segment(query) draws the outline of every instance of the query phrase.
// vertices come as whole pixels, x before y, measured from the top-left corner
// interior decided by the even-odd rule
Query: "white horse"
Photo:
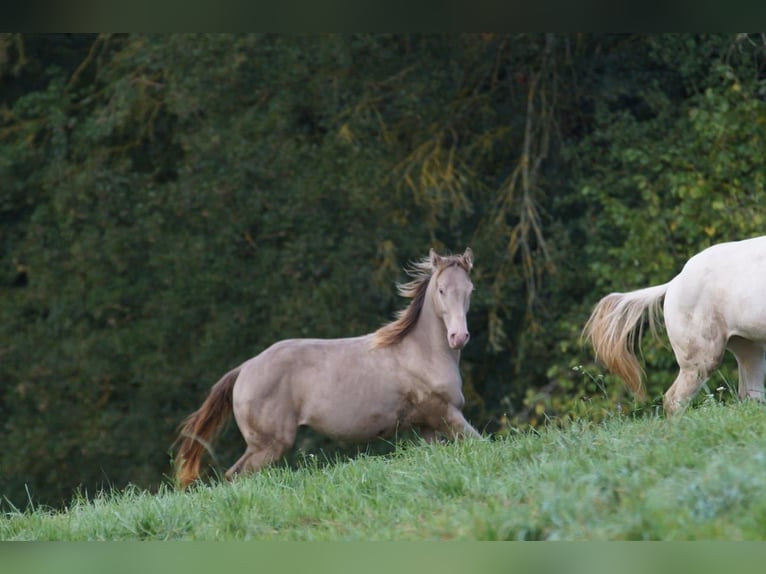
[[[656,324],[660,317],[660,305],[664,295],[664,316],[666,329],[680,372],[664,396],[664,409],[667,414],[677,413],[685,407],[720,364],[725,350],[731,351],[738,363],[738,397],[763,400],[766,371],[766,236],[714,245],[693,256],[676,277],[664,284],[624,293],[611,293],[599,301],[584,328],[583,335],[593,346],[597,359],[612,372],[622,378],[640,400],[645,398],[641,367],[634,351],[646,313],[652,334],[656,336]]]

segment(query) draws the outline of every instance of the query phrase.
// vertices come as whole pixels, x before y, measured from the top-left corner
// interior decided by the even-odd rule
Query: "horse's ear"
[[[429,252],[429,260],[431,265],[433,269],[437,269],[440,266],[442,259],[435,251],[432,247]]]
[[[471,248],[467,247],[463,255],[462,254],[462,259],[465,265],[469,271],[473,268],[473,253]]]

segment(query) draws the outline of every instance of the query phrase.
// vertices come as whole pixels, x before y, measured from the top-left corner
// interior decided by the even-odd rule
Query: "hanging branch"
[[[534,309],[537,304],[539,285],[545,272],[552,273],[555,269],[547,248],[539,205],[543,192],[540,182],[542,165],[548,155],[551,137],[554,127],[554,104],[557,93],[557,79],[553,50],[556,37],[548,33],[538,69],[528,78],[524,129],[521,152],[512,172],[500,187],[498,197],[491,221],[494,228],[500,230],[506,238],[506,258],[495,278],[494,290],[497,302],[501,300],[501,292],[506,279],[512,272],[512,267],[520,261],[526,288],[527,317],[534,329]],[[490,335],[490,341],[494,347],[499,348],[504,337],[498,320]]]
[[[18,76],[22,68],[26,65],[28,60],[25,51],[23,33],[0,33],[0,79],[8,72],[15,76]],[[11,52],[11,48],[16,50],[15,61],[12,66],[10,64],[13,59]]]

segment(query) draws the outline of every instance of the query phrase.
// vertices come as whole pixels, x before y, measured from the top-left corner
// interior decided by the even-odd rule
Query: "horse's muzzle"
[[[466,331],[462,332],[454,332],[448,334],[448,341],[450,348],[457,350],[462,349],[467,343],[470,338],[470,334]]]

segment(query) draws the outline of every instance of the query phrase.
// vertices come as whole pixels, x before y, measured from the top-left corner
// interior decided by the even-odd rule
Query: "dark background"
[[[474,248],[476,291],[468,321],[473,336],[462,360],[468,419],[488,434],[587,416],[652,413],[676,372],[667,344],[644,345],[652,404],[635,405],[622,386],[596,366],[578,336],[594,302],[611,290],[628,290],[668,281],[691,255],[712,243],[764,233],[766,41],[762,35],[484,34],[464,35],[214,35],[0,34],[0,493],[6,505],[65,504],[76,488],[88,493],[129,483],[153,489],[171,473],[170,448],[180,421],[200,404],[212,384],[226,371],[281,338],[356,336],[375,330],[406,303],[394,291],[407,262],[425,256],[431,246],[446,254]],[[242,442],[231,426],[216,447],[222,466],[239,456]],[[737,379],[731,361],[712,380],[706,392],[725,398]],[[304,433],[297,451],[322,449],[322,440]]]

